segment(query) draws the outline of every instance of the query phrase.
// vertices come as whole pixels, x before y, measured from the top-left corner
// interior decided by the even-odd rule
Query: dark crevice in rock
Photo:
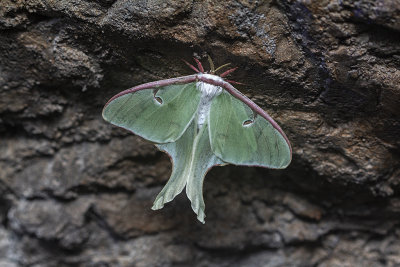
[[[312,32],[312,28],[308,27],[308,25],[312,25],[314,19],[311,12],[304,6],[300,3],[296,2],[294,3],[282,2],[278,1],[278,6],[285,10],[290,22],[293,38],[305,54],[311,61],[315,67],[315,70],[311,71],[309,75],[315,80],[315,84],[322,86],[319,90],[319,93],[314,97],[313,101],[317,101],[323,92],[332,86],[332,80],[327,69],[325,56],[320,52],[322,49],[322,45],[318,41],[318,37]]]
[[[76,197],[85,195],[100,194],[106,193],[111,194],[124,193],[131,194],[135,192],[137,190],[130,190],[124,187],[109,187],[101,184],[91,183],[93,184],[82,185],[78,185],[68,189],[67,192],[72,194],[76,196]]]
[[[127,239],[125,238],[116,232],[114,230],[100,214],[96,211],[94,207],[90,207],[87,213],[86,212],[86,217],[88,220],[92,220],[111,237],[115,240],[118,241],[123,241]]]

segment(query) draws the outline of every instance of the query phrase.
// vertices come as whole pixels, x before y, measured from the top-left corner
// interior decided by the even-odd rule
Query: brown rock
[[[212,1],[54,0],[2,1],[0,7],[0,266],[399,266],[400,118],[400,5],[397,0],[317,1]],[[283,128],[293,145],[293,162],[285,171],[232,166],[215,168],[207,174],[204,189],[207,216],[205,226],[197,222],[185,197],[179,197],[159,212],[150,210],[154,198],[169,177],[171,166],[168,158],[148,142],[123,130],[113,127],[102,120],[101,111],[105,102],[117,92],[141,83],[192,73],[180,60],[195,56],[205,62],[209,54],[218,65],[229,62],[238,67],[233,79],[247,84],[238,88],[271,114]]]

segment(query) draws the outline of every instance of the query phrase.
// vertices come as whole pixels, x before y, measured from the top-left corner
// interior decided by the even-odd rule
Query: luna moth
[[[204,223],[205,213],[205,204],[203,198],[203,181],[208,170],[215,166],[229,164],[251,166],[257,166],[275,169],[287,168],[292,158],[292,150],[288,138],[276,122],[261,108],[232,86],[235,82],[224,78],[237,68],[232,68],[219,75],[215,74],[228,63],[216,69],[210,58],[210,72],[205,72],[201,62],[196,59],[197,68],[185,61],[188,66],[194,70],[196,74],[152,82],[139,85],[121,92],[111,98],[106,104],[102,113],[104,119],[112,124],[128,130],[155,144],[157,148],[169,154],[173,164],[172,173],[167,183],[155,199],[152,209],[157,210],[163,208],[164,204],[170,202],[185,188],[193,210],[197,215],[198,220]]]

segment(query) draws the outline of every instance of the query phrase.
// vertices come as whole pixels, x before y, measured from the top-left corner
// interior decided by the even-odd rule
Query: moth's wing
[[[290,144],[282,131],[272,119],[268,120],[260,114],[254,113],[250,107],[224,90],[221,94],[215,97],[212,101],[209,118],[210,141],[212,150],[216,156],[229,163],[237,165],[259,166],[279,169],[287,167],[291,160],[291,149]],[[256,105],[243,95],[240,95],[252,104]],[[254,120],[254,114],[256,115]]]
[[[180,138],[194,117],[200,101],[201,93],[196,87],[196,82],[191,82],[184,84],[172,84],[160,87],[156,87],[139,90],[127,90],[126,93],[121,93],[111,99],[106,105],[103,110],[103,118],[110,123],[129,130],[138,135],[150,141],[157,143],[164,143],[173,142]]]

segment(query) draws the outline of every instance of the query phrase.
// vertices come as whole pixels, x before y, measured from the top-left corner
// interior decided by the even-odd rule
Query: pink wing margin
[[[180,77],[163,80],[156,81],[143,84],[127,89],[115,95],[105,104],[104,109],[108,104],[115,99],[119,97],[127,94],[136,92],[144,89],[155,88],[171,85],[176,84],[182,84],[194,82],[198,80],[197,75],[198,74],[194,74],[192,75],[184,76]]]

